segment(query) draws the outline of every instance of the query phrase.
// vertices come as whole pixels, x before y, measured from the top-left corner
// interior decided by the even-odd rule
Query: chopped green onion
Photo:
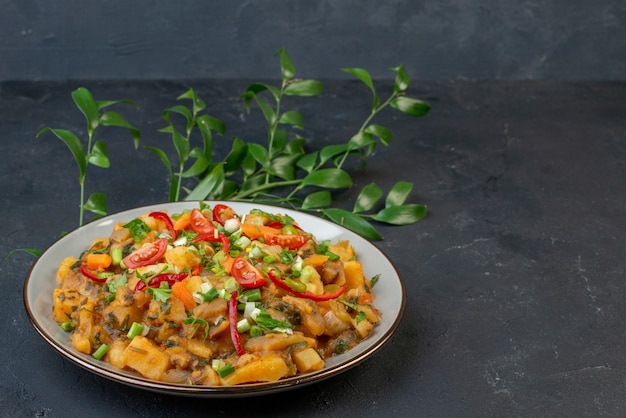
[[[61,329],[66,332],[69,332],[75,329],[75,325],[73,321],[69,320],[68,321],[61,323],[60,326]]]
[[[95,359],[99,360],[108,352],[110,347],[106,344],[102,344],[92,355]]]
[[[145,327],[141,324],[136,322],[133,322],[127,334],[128,339],[132,339],[137,336],[142,334]]]
[[[235,279],[231,277],[224,283],[224,288],[226,291],[231,293],[237,290],[237,283]]]
[[[251,337],[257,337],[262,335],[263,333],[262,328],[257,325],[252,325],[249,332]]]
[[[251,243],[251,241],[248,237],[244,236],[239,237],[234,243],[234,246],[244,249],[248,247]]]
[[[111,252],[112,264],[118,266],[121,262],[123,258],[123,251],[121,247],[117,246],[111,248]]]
[[[261,258],[265,255],[264,254],[262,250],[259,246],[255,245],[254,245],[251,250],[249,254],[250,257],[255,258]]]
[[[267,255],[263,257],[263,262],[269,264],[273,263],[277,261],[276,257],[273,255]]]
[[[243,320],[238,321],[236,326],[237,330],[239,333],[243,333],[249,330],[250,330],[251,326],[250,322],[245,318],[241,319]]]
[[[235,371],[235,367],[231,364],[227,364],[217,370],[218,375],[223,378],[224,377],[230,374]]]
[[[340,259],[340,256],[336,254],[329,251],[327,251],[323,254],[327,256],[328,256],[330,261],[336,261]]]
[[[248,302],[252,302],[261,300],[261,292],[260,288],[254,288],[256,289],[245,290],[247,291],[243,292],[239,298],[240,300]]]
[[[285,282],[289,287],[295,291],[300,292],[305,292],[307,289],[306,284],[300,281],[295,280],[290,278],[285,278]]]
[[[316,271],[314,267],[309,265],[305,265],[307,266],[304,266],[301,272],[300,278],[299,278],[301,282],[306,283],[308,283],[311,279]]]

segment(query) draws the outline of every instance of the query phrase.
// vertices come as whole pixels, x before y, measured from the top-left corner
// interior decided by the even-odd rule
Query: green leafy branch
[[[284,110],[285,96],[311,97],[319,95],[323,88],[322,83],[316,80],[296,78],[295,66],[285,50],[281,48],[277,53],[280,59],[281,77],[280,86],[257,83],[250,84],[241,97],[250,113],[253,102],[260,110],[268,125],[266,146],[235,137],[228,155],[219,163],[212,160],[213,153],[210,130],[199,126],[197,113],[205,108],[192,89],[179,98],[192,98],[193,108],[178,106],[176,112],[187,116],[187,135],[181,134],[170,125],[161,131],[171,133],[179,156],[179,173],[175,174],[165,152],[154,149],[168,169],[173,178],[169,200],[177,200],[181,197],[171,190],[180,190],[180,180],[185,177],[198,177],[198,184],[186,195],[185,200],[224,200],[261,202],[280,205],[317,213],[370,239],[377,240],[382,238],[370,221],[374,221],[396,225],[406,225],[420,221],[426,215],[426,206],[406,203],[413,184],[399,180],[391,189],[385,199],[383,208],[372,214],[383,197],[383,191],[374,183],[365,186],[360,192],[352,211],[332,207],[332,191],[353,187],[353,179],[345,168],[348,158],[354,157],[364,165],[379,143],[389,147],[392,137],[391,130],[371,121],[384,109],[390,107],[414,117],[424,116],[431,109],[427,103],[406,95],[410,80],[403,66],[394,67],[395,79],[393,91],[385,101],[381,100],[368,72],[360,68],[343,68],[345,72],[352,74],[360,80],[372,91],[373,99],[370,113],[355,134],[346,143],[327,145],[318,151],[306,152],[306,140],[299,133],[304,127],[303,115],[295,110]],[[188,153],[191,130],[195,127],[200,128],[204,141],[204,148]],[[203,115],[220,134],[224,132],[223,125],[215,118]],[[190,170],[182,171],[187,159],[180,157],[196,158]]]
[[[140,131],[129,123],[121,114],[115,111],[104,111],[107,107],[120,103],[135,105],[132,101],[127,100],[109,101],[96,101],[88,89],[81,87],[72,92],[72,98],[75,104],[84,116],[87,124],[86,149],[77,135],[67,129],[51,128],[47,127],[38,132],[37,137],[49,131],[66,144],[73,156],[79,169],[80,202],[79,207],[79,226],[83,226],[85,210],[91,212],[98,216],[106,215],[106,196],[102,193],[93,193],[85,201],[85,182],[89,164],[102,168],[110,168],[110,162],[107,151],[107,144],[101,140],[94,141],[94,134],[99,126],[115,126],[127,129],[131,132],[136,150],[140,137]]]

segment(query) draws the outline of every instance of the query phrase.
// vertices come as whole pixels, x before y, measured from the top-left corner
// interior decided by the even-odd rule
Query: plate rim
[[[250,202],[240,202],[224,200],[205,200],[201,202],[212,206],[219,203],[234,205],[241,205],[277,211],[288,211],[292,217],[294,213],[307,217],[314,222],[321,222],[340,229],[344,233],[355,236],[384,259],[395,274],[400,290],[398,312],[387,330],[375,340],[368,349],[354,355],[348,357],[339,363],[314,372],[290,377],[273,382],[266,382],[229,386],[199,386],[178,384],[152,380],[145,378],[136,372],[111,369],[100,366],[98,361],[86,355],[76,352],[49,333],[46,327],[37,320],[29,300],[31,279],[41,260],[61,242],[80,230],[111,219],[122,216],[126,213],[145,210],[165,209],[175,206],[197,207],[200,201],[191,201],[169,202],[138,206],[120,211],[91,221],[54,240],[37,258],[27,272],[23,287],[23,302],[29,321],[39,336],[63,358],[94,374],[119,383],[137,388],[159,393],[184,396],[225,398],[263,395],[297,388],[324,380],[344,372],[368,359],[386,345],[398,328],[403,318],[406,307],[406,288],[403,280],[391,259],[370,241],[343,226],[309,213],[273,205]]]

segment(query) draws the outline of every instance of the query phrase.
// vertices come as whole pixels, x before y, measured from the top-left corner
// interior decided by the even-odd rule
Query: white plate
[[[227,387],[209,387],[174,384],[148,380],[133,372],[118,369],[105,362],[99,361],[74,349],[68,339],[69,334],[61,330],[59,326],[52,318],[52,292],[57,285],[56,272],[61,261],[68,256],[78,257],[91,243],[95,238],[109,236],[115,222],[126,222],[154,210],[164,210],[172,214],[198,206],[198,202],[178,202],[142,207],[107,216],[77,229],[58,240],[39,257],[31,269],[24,286],[24,301],[27,312],[35,329],[48,344],[64,357],[93,373],[118,382],[140,388],[163,393],[204,397],[230,397],[260,395],[299,387],[334,376],[360,363],[371,356],[388,341],[399,325],[405,306],[405,291],[401,278],[387,257],[376,247],[360,236],[338,225],[308,214],[271,206],[250,203],[228,202],[205,202],[212,206],[218,203],[226,203],[242,215],[255,208],[272,213],[289,214],[305,230],[314,234],[318,240],[336,241],[346,239],[351,242],[363,267],[366,277],[381,274],[375,289],[376,296],[375,305],[382,313],[382,320],[374,329],[370,336],[348,352],[330,358],[322,370],[285,379],[276,382],[249,384]]]

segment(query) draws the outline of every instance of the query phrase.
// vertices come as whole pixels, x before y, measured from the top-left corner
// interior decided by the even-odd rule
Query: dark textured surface
[[[483,416],[625,416],[626,362],[625,300],[626,160],[626,83],[509,82],[432,82],[416,84],[411,93],[430,102],[434,108],[426,118],[415,120],[395,112],[383,113],[378,122],[394,130],[391,148],[379,148],[363,173],[354,174],[358,187],[341,195],[339,202],[347,206],[357,189],[375,179],[384,188],[401,179],[415,182],[412,202],[428,204],[429,216],[421,223],[404,228],[381,227],[385,240],[376,244],[390,256],[406,283],[408,305],[404,321],[388,345],[362,365],[326,382],[288,392],[246,400],[202,400],[165,396],[130,388],[96,377],[60,357],[34,333],[22,304],[22,285],[34,258],[21,252],[5,258],[10,249],[25,247],[44,248],[61,232],[77,225],[77,170],[67,148],[53,136],[34,138],[43,125],[83,131],[82,116],[73,107],[69,94],[79,83],[0,83],[0,187],[4,229],[0,237],[2,290],[1,294],[0,416],[227,416],[243,414],[266,416],[421,416],[454,417]],[[160,111],[173,104],[176,96],[192,85],[209,104],[209,112],[227,122],[228,134],[251,138],[265,134],[257,114],[247,118],[238,96],[248,83],[204,81],[192,82],[87,82],[97,99],[132,98],[141,108],[125,112],[144,132],[144,143],[169,147],[169,137],[155,132],[162,126]],[[155,157],[144,150],[132,151],[130,138],[109,131],[107,136],[113,167],[107,171],[90,170],[89,188],[108,194],[110,212],[167,200],[167,174]],[[370,93],[357,83],[329,82],[323,97],[293,102],[303,112],[311,147],[342,140],[353,132],[365,116]]]
[[[0,0],[0,80],[139,79],[223,78],[231,79],[279,77],[273,54],[282,46],[288,49],[302,74],[328,79],[349,78],[338,69],[345,67],[369,68],[375,78],[389,78],[388,67],[404,63],[414,78],[439,80],[462,79],[519,79],[622,80],[626,71],[626,0],[531,0],[513,1],[491,0],[346,0],[184,1],[67,0],[56,2],[37,0]]]

